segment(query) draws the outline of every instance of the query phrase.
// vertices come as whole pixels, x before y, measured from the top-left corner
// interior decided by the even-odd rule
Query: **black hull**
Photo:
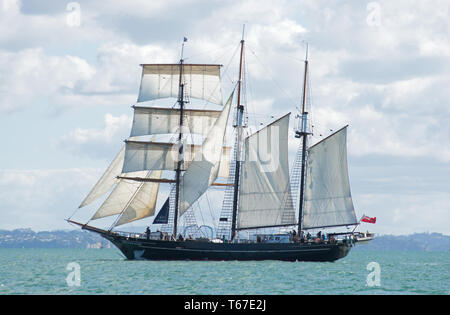
[[[224,243],[218,243],[198,241],[174,241],[152,240],[124,236],[117,233],[111,232],[68,220],[68,222],[76,224],[87,230],[97,233],[114,244],[125,256],[128,260],[202,260],[225,261],[237,260],[241,261],[262,260],[303,261],[313,261],[330,262],[335,261],[346,256],[350,250],[353,244],[344,241],[340,241],[336,243]]]
[[[333,261],[345,257],[348,253],[351,247],[349,243],[327,244],[274,243],[218,243],[194,241],[164,241],[129,238],[119,235],[103,234],[101,235],[107,239],[120,249],[127,259],[152,260],[205,260],[222,261],[237,260],[241,261],[260,260],[305,261]]]

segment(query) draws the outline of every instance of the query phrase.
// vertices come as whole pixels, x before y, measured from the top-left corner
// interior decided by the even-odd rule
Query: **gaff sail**
[[[287,198],[291,192],[290,187],[288,157],[288,136],[289,120],[290,114],[288,114],[265,127],[256,133],[246,138],[244,143],[245,159],[242,164],[241,181],[239,188],[239,206],[237,227],[240,229],[276,226],[281,225],[295,224],[294,208],[292,202],[286,205]],[[291,219],[289,223],[282,219],[287,217]],[[288,216],[286,212],[290,212]]]
[[[308,149],[308,156],[306,170],[306,178],[303,223],[303,228],[307,229],[337,226],[353,225],[358,223],[355,213],[351,195],[348,173],[347,158],[347,126],[346,126]]]

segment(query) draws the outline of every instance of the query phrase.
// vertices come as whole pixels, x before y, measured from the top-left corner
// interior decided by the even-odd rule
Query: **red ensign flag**
[[[361,220],[362,222],[371,223],[375,224],[376,222],[376,217],[374,217],[372,218],[367,216],[363,216]]]

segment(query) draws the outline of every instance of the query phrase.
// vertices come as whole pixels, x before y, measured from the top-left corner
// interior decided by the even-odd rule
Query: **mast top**
[[[306,43],[306,51],[305,62],[309,61],[308,60],[308,52],[309,46],[307,42]]]
[[[183,57],[184,49],[185,41],[186,43],[188,39],[185,37],[183,39],[181,53],[180,59],[181,63],[183,61]]]

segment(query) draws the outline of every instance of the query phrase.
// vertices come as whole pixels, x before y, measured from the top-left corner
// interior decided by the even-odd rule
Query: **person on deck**
[[[146,236],[147,240],[151,238],[150,237],[151,232],[149,227],[147,227],[146,230]]]
[[[306,236],[306,240],[309,241],[311,238],[311,234],[308,232]]]

